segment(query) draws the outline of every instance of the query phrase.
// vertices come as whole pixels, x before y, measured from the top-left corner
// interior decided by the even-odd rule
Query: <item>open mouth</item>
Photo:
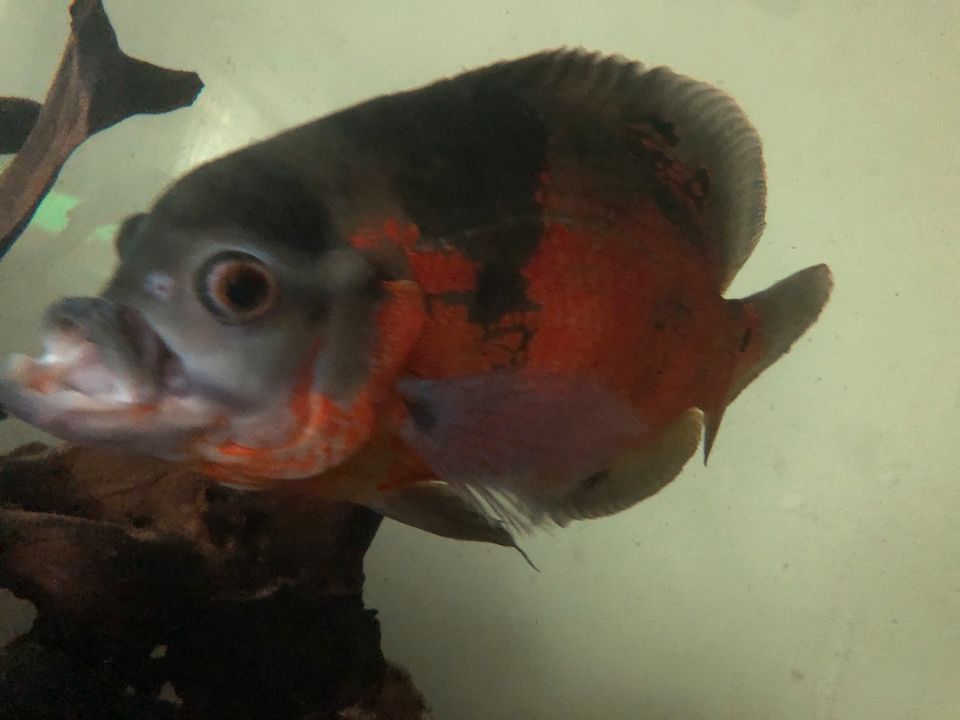
[[[45,315],[43,325],[44,353],[36,358],[16,354],[9,361],[6,376],[24,389],[52,397],[62,394],[75,408],[78,404],[92,409],[155,404],[164,393],[174,391],[183,384],[183,367],[179,360],[140,313],[101,298],[69,298],[54,304]]]
[[[68,298],[53,305],[45,315],[43,323],[43,353],[35,358],[16,354],[8,360],[0,381],[0,406],[8,413],[60,438],[77,443],[118,444],[157,434],[159,430],[185,432],[210,419],[209,407],[202,407],[188,396],[186,376],[182,362],[140,313],[102,298]]]

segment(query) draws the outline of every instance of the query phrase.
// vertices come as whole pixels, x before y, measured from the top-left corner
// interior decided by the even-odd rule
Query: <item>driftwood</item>
[[[40,111],[41,104],[30,99],[18,98],[0,97],[0,154],[15,153],[22,147],[34,126]]]
[[[166,69],[128,56],[123,53],[100,0],[75,0],[70,6],[71,32],[59,67],[42,107],[29,100],[10,98],[0,99],[0,152],[19,152],[0,176],[0,258],[6,253],[28,224],[43,197],[50,188],[70,155],[86,138],[135,114],[161,113],[192,104],[204,85],[196,73]]]
[[[121,457],[94,450],[29,445],[0,458],[0,585],[33,602],[39,614],[31,630],[0,651],[0,720],[135,718],[401,720],[426,717],[421,698],[406,675],[383,660],[376,614],[362,605],[363,559],[381,518],[360,506],[325,503],[281,493],[243,494],[223,488],[171,465],[139,457]],[[68,156],[88,136],[136,113],[161,112],[190,104],[203,86],[196,74],[163,69],[123,55],[100,0],[76,0],[71,6],[72,32],[45,104],[16,98],[0,98],[0,152],[19,152],[0,177],[0,257],[24,229]]]
[[[0,459],[0,584],[37,605],[38,618],[29,634],[14,641],[0,658],[0,718],[106,717],[407,719],[424,717],[422,701],[405,675],[382,658],[376,614],[362,606],[363,557],[378,527],[381,517],[357,505],[324,503],[287,493],[242,493],[222,488],[167,463],[79,448],[53,450],[35,444]],[[167,684],[183,704],[178,707],[158,697]]]

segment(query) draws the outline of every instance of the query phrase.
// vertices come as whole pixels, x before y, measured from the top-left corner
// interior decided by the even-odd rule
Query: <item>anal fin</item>
[[[400,436],[434,473],[483,512],[522,532],[550,520],[551,509],[585,477],[609,467],[622,455],[645,441],[646,427],[633,406],[589,376],[564,375],[535,370],[502,370],[480,375],[435,381],[404,379],[398,386],[407,404],[408,417]]]

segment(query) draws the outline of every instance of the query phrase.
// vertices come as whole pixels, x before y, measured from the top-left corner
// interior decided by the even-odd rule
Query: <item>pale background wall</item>
[[[738,97],[765,138],[770,183],[769,230],[732,290],[746,295],[812,262],[829,261],[839,286],[826,314],[810,335],[729,410],[709,469],[694,461],[676,484],[630,513],[528,540],[526,547],[544,572],[534,574],[515,553],[447,541],[387,523],[368,558],[368,602],[381,610],[386,652],[410,670],[442,719],[762,718],[805,719],[960,719],[960,495],[955,452],[960,411],[959,127],[960,4],[953,2],[660,1],[488,0],[357,1],[107,0],[125,50],[151,61],[199,71],[208,85],[194,109],[128,121],[86,144],[68,166],[56,191],[79,198],[92,230],[144,206],[167,179],[211,155],[344,105],[495,60],[561,44],[582,45],[672,67],[720,85]],[[34,333],[41,308],[60,294],[93,291],[110,269],[110,242],[71,228],[61,234],[34,225],[0,265],[0,353],[36,349]],[[43,96],[66,34],[64,1],[0,0],[0,94]],[[3,448],[26,437],[22,425],[0,424]],[[23,609],[7,599],[4,625],[24,624]]]

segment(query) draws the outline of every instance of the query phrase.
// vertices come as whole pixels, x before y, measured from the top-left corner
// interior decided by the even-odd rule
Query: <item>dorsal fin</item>
[[[549,111],[580,111],[572,119],[577,122],[585,111],[597,122],[596,132],[630,133],[630,126],[639,121],[652,123],[669,138],[671,154],[693,172],[704,170],[708,180],[705,208],[710,230],[710,256],[715,262],[721,289],[725,289],[754,249],[764,226],[766,185],[760,137],[736,102],[724,92],[708,84],[680,75],[665,67],[645,69],[643,65],[618,56],[604,55],[577,49],[560,49],[500,63],[474,72],[480,88],[487,82],[531,98],[533,106]],[[597,142],[615,143],[612,138],[600,138]]]
[[[671,125],[677,138],[676,151],[680,160],[689,167],[706,169],[711,174],[711,194],[709,211],[721,264],[721,289],[725,289],[752,252],[762,232],[765,222],[766,185],[761,142],[757,133],[735,101],[725,93],[709,85],[675,73],[666,67],[658,67],[644,73],[641,79],[645,87],[641,100],[652,112]]]

